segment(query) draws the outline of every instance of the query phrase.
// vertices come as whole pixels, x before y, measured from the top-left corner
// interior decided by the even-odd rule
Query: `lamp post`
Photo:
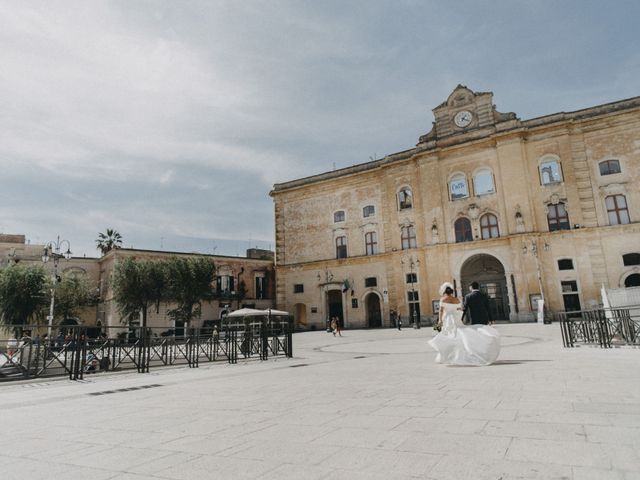
[[[538,254],[538,250],[537,241],[534,239],[530,239],[528,246],[526,240],[523,245],[522,250],[525,255],[530,251],[534,258],[536,266],[537,276],[538,283],[540,292],[540,299],[542,303],[543,309],[546,307],[545,302],[544,289],[543,291],[542,273],[539,259]],[[543,250],[548,251],[550,248],[549,244],[545,241],[544,242]],[[543,322],[544,320],[544,314],[543,316]]]
[[[72,254],[70,250],[70,244],[68,240],[61,240],[58,235],[56,241],[52,241],[45,245],[42,256],[42,261],[44,265],[53,257],[53,268],[51,292],[51,299],[48,318],[47,316],[48,326],[48,338],[51,342],[52,327],[53,323],[55,300],[55,289],[58,282],[58,264],[60,258],[70,259]],[[68,248],[61,254],[65,244]]]
[[[326,328],[327,332],[331,331],[330,325],[331,321],[329,317],[330,315],[330,307],[328,295],[328,290],[327,286],[333,279],[333,275],[331,271],[325,266],[324,273],[324,279],[320,271],[317,275],[317,278],[320,286],[322,286],[324,291],[324,304],[326,316]]]
[[[413,329],[420,329],[419,317],[418,317],[415,304],[416,300],[415,283],[415,279],[414,268],[417,268],[420,264],[420,260],[410,257],[406,259],[401,257],[401,263],[403,266],[408,262],[410,270],[411,290],[411,294],[413,303],[413,307],[412,309],[409,303],[410,315],[413,321]],[[418,307],[419,305],[419,299],[418,301]]]

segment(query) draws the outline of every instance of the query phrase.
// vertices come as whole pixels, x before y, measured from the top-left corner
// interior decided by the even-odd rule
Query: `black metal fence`
[[[565,312],[556,313],[556,318],[560,323],[564,347],[573,347],[581,345],[595,345],[605,348],[610,348],[623,345],[640,346],[640,306],[632,306],[630,307],[587,310],[583,311]]]
[[[143,374],[154,368],[172,365],[185,365],[196,369],[201,362],[225,361],[234,365],[240,359],[255,359],[266,360],[271,356],[293,357],[293,322],[289,316],[256,321],[242,320],[225,324],[219,329],[191,329],[186,336],[163,336],[163,329],[141,328],[104,327],[100,329],[80,326],[66,326],[51,339],[43,338],[34,333],[43,327],[22,326],[20,338],[0,341],[0,381],[39,377],[66,376],[73,380],[83,379],[85,375],[101,372],[119,370],[134,370]]]

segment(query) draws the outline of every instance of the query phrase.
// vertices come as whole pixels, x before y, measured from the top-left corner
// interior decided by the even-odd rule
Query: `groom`
[[[471,319],[470,323],[468,320],[464,323],[479,324],[488,324],[493,321],[487,296],[480,292],[478,282],[475,281],[471,283],[470,290],[472,291],[464,297],[463,308],[464,312],[463,317],[463,322],[465,316]]]

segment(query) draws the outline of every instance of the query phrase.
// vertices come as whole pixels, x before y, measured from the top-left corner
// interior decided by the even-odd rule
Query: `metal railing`
[[[640,305],[621,308],[602,308],[591,310],[564,312],[555,313],[556,318],[560,323],[564,347],[573,347],[581,345],[596,345],[602,348],[610,348],[623,345],[640,346]]]
[[[40,377],[67,376],[72,380],[83,379],[85,375],[99,372],[119,370],[135,370],[140,373],[145,373],[154,368],[175,365],[185,365],[196,369],[201,362],[225,361],[233,365],[240,359],[252,359],[266,360],[271,356],[293,357],[293,320],[287,317],[255,322],[242,321],[224,324],[219,331],[191,329],[187,335],[180,337],[159,335],[161,329],[141,328],[104,327],[96,332],[97,328],[78,326],[65,326],[57,336],[50,340],[38,336],[24,335],[19,339],[0,341],[0,381]],[[36,332],[39,327],[21,326],[22,331]]]

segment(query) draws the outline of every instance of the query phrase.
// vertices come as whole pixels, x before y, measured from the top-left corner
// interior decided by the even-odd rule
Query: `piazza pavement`
[[[183,367],[156,369],[149,373],[98,373],[74,383],[66,379],[42,379],[28,382],[0,383],[0,472],[5,479],[51,480],[252,479],[304,480],[507,479],[625,480],[640,479],[640,349],[563,348],[558,324],[507,324],[497,326],[502,336],[502,351],[498,363],[487,367],[449,367],[437,365],[427,341],[435,333],[429,328],[344,331],[341,338],[320,331],[294,334],[294,358],[241,361],[235,366],[222,362],[201,365],[196,370]]]

